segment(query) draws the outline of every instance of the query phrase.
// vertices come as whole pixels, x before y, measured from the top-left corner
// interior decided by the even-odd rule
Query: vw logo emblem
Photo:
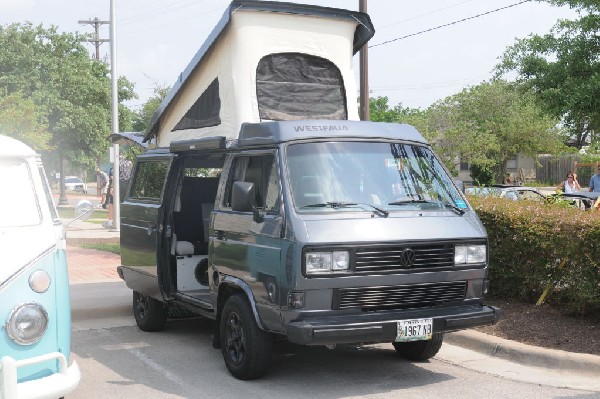
[[[400,255],[401,262],[404,267],[408,268],[412,267],[415,261],[415,251],[410,248],[404,248]]]

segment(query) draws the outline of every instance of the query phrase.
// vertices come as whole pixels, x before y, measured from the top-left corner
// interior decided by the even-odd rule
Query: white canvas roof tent
[[[155,138],[158,147],[168,147],[172,141],[187,140],[213,136],[225,136],[228,140],[237,139],[241,123],[271,120],[297,120],[320,119],[359,120],[352,57],[375,33],[369,15],[354,11],[282,2],[233,0],[221,19],[172,88],[155,113],[146,132],[144,142]]]

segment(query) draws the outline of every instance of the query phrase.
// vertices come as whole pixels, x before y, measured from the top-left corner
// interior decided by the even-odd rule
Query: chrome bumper
[[[76,388],[79,383],[81,375],[76,361],[72,362],[71,366],[67,365],[66,357],[61,353],[56,352],[21,360],[16,360],[9,356],[5,356],[0,359],[0,399],[54,399],[62,397],[71,392]],[[17,374],[18,368],[45,362],[50,360],[57,360],[59,363],[59,372],[52,375],[29,381],[18,383]]]

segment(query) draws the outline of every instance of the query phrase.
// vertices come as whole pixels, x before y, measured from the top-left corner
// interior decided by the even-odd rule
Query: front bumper
[[[76,388],[79,383],[81,375],[76,361],[72,362],[71,366],[67,366],[67,362],[65,356],[61,353],[56,352],[22,360],[16,360],[9,356],[5,356],[0,359],[0,398],[21,399],[54,399],[62,397],[71,392]],[[18,368],[48,361],[56,359],[59,363],[59,372],[51,375],[34,380],[18,383],[17,380],[17,372]]]
[[[454,331],[482,325],[494,324],[500,318],[500,309],[492,306],[474,305],[467,305],[450,308],[402,310],[322,317],[302,319],[288,323],[287,330],[287,337],[290,342],[305,345],[324,345],[348,343],[362,343],[393,342],[397,335],[397,321],[404,320],[426,318],[433,318],[433,332],[438,333]]]

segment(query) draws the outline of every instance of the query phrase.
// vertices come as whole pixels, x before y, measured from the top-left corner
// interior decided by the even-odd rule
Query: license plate
[[[428,340],[432,339],[432,318],[426,319],[417,319],[397,321],[397,335],[395,341],[398,342],[403,342],[421,340]]]

